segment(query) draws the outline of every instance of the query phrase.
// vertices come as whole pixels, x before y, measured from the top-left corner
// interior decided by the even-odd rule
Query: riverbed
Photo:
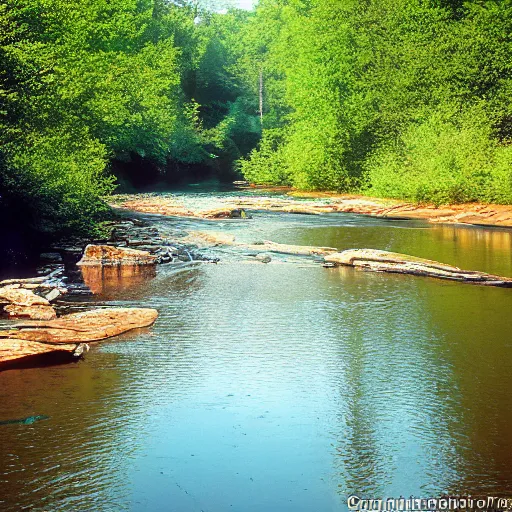
[[[348,496],[379,497],[462,495],[508,496],[512,487],[512,374],[512,291],[410,276],[369,273],[347,268],[326,269],[314,258],[274,255],[267,265],[256,260],[251,252],[221,247],[208,249],[220,262],[160,266],[154,278],[108,287],[88,301],[98,305],[156,307],[160,315],[155,326],[96,345],[80,363],[0,372],[0,421],[42,414],[50,418],[33,423],[0,425],[0,510],[145,511],[209,512],[240,511],[344,511]],[[512,277],[512,231],[504,229],[432,225],[416,221],[388,220],[343,213],[313,216],[250,211],[253,218],[212,221],[143,215],[164,234],[186,229],[231,233],[244,243],[265,240],[288,244],[383,249],[433,259],[464,268]],[[211,195],[191,190],[182,196],[193,205],[212,201]]]

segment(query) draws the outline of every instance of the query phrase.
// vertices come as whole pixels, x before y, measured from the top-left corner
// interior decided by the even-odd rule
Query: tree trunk
[[[260,68],[259,79],[259,108],[260,120],[262,126],[263,124],[263,70],[264,69]]]

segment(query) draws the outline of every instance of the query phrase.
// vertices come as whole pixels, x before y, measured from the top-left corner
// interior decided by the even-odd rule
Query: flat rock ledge
[[[476,271],[463,270],[457,267],[422,258],[396,253],[379,250],[367,249],[352,249],[328,255],[323,260],[328,264],[350,266],[372,271],[417,275],[474,284],[501,287],[512,287],[512,278],[503,277]]]
[[[267,240],[264,240],[258,243],[249,243],[237,242],[235,236],[225,233],[212,231],[208,232],[191,231],[186,237],[181,240],[200,247],[207,247],[223,245],[226,246],[234,246],[241,249],[259,252],[270,252],[284,254],[306,256],[322,256],[337,252],[337,248],[310,246],[305,246],[282,244]]]
[[[3,309],[9,316],[9,318],[27,318],[37,320],[48,320],[55,319],[57,315],[55,310],[50,303],[62,295],[67,293],[67,289],[62,286],[62,281],[54,281],[52,275],[38,277],[21,279],[9,279],[0,282],[0,304],[4,305]]]
[[[79,266],[109,266],[132,265],[154,265],[157,261],[157,257],[149,252],[135,249],[120,247],[114,247],[106,245],[95,245],[89,244],[85,249],[83,257],[77,264]]]
[[[121,334],[131,330],[152,325],[158,316],[158,312],[154,309],[142,308],[106,308],[71,314],[57,319],[45,321],[29,321],[18,324],[7,330],[0,331],[0,365],[16,360],[53,352],[63,352],[75,357],[81,355],[88,347],[88,343],[97,341]]]

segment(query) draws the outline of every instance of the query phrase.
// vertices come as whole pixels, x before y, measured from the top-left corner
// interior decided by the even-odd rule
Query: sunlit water
[[[0,510],[155,511],[344,511],[348,494],[365,497],[438,496],[444,493],[504,496],[512,490],[512,291],[421,278],[325,268],[311,260],[281,256],[266,266],[232,250],[219,253],[222,262],[182,268],[162,265],[154,278],[97,296],[101,304],[155,307],[161,312],[155,326],[96,345],[83,361],[76,364],[0,372],[0,420],[47,414],[51,418],[28,425],[0,425]],[[413,222],[377,220],[355,215],[312,216],[255,213],[253,220],[216,222],[180,221],[197,229],[228,230],[244,241],[270,239],[277,242],[350,248],[367,247],[403,252],[469,268],[512,276],[512,232],[502,230],[433,226]],[[173,232],[175,220],[152,217],[162,231]],[[198,193],[189,200],[200,201],[205,198]]]

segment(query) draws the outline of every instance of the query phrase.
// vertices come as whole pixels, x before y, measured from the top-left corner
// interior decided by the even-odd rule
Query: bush
[[[382,145],[369,160],[366,165],[371,186],[369,192],[374,195],[424,202],[432,202],[436,204],[469,202],[474,201],[512,203],[512,147],[498,142],[493,136],[489,121],[480,109],[472,109],[458,122],[448,120],[438,113],[433,115],[425,122],[412,126],[398,139]]]
[[[57,234],[61,233],[90,234],[95,232],[96,222],[104,218],[110,210],[101,197],[113,191],[113,177],[107,177],[104,171],[106,163],[106,151],[104,146],[95,140],[90,138],[85,129],[79,134],[74,130],[58,130],[27,134],[22,140],[5,147],[6,162],[0,172],[0,188],[3,200],[23,206],[32,227],[42,232]]]
[[[282,129],[267,129],[264,133],[258,147],[252,151],[246,159],[242,159],[238,161],[238,168],[247,180],[253,183],[272,185],[291,185],[290,178],[283,164],[282,157],[282,151],[279,149],[284,136]]]

